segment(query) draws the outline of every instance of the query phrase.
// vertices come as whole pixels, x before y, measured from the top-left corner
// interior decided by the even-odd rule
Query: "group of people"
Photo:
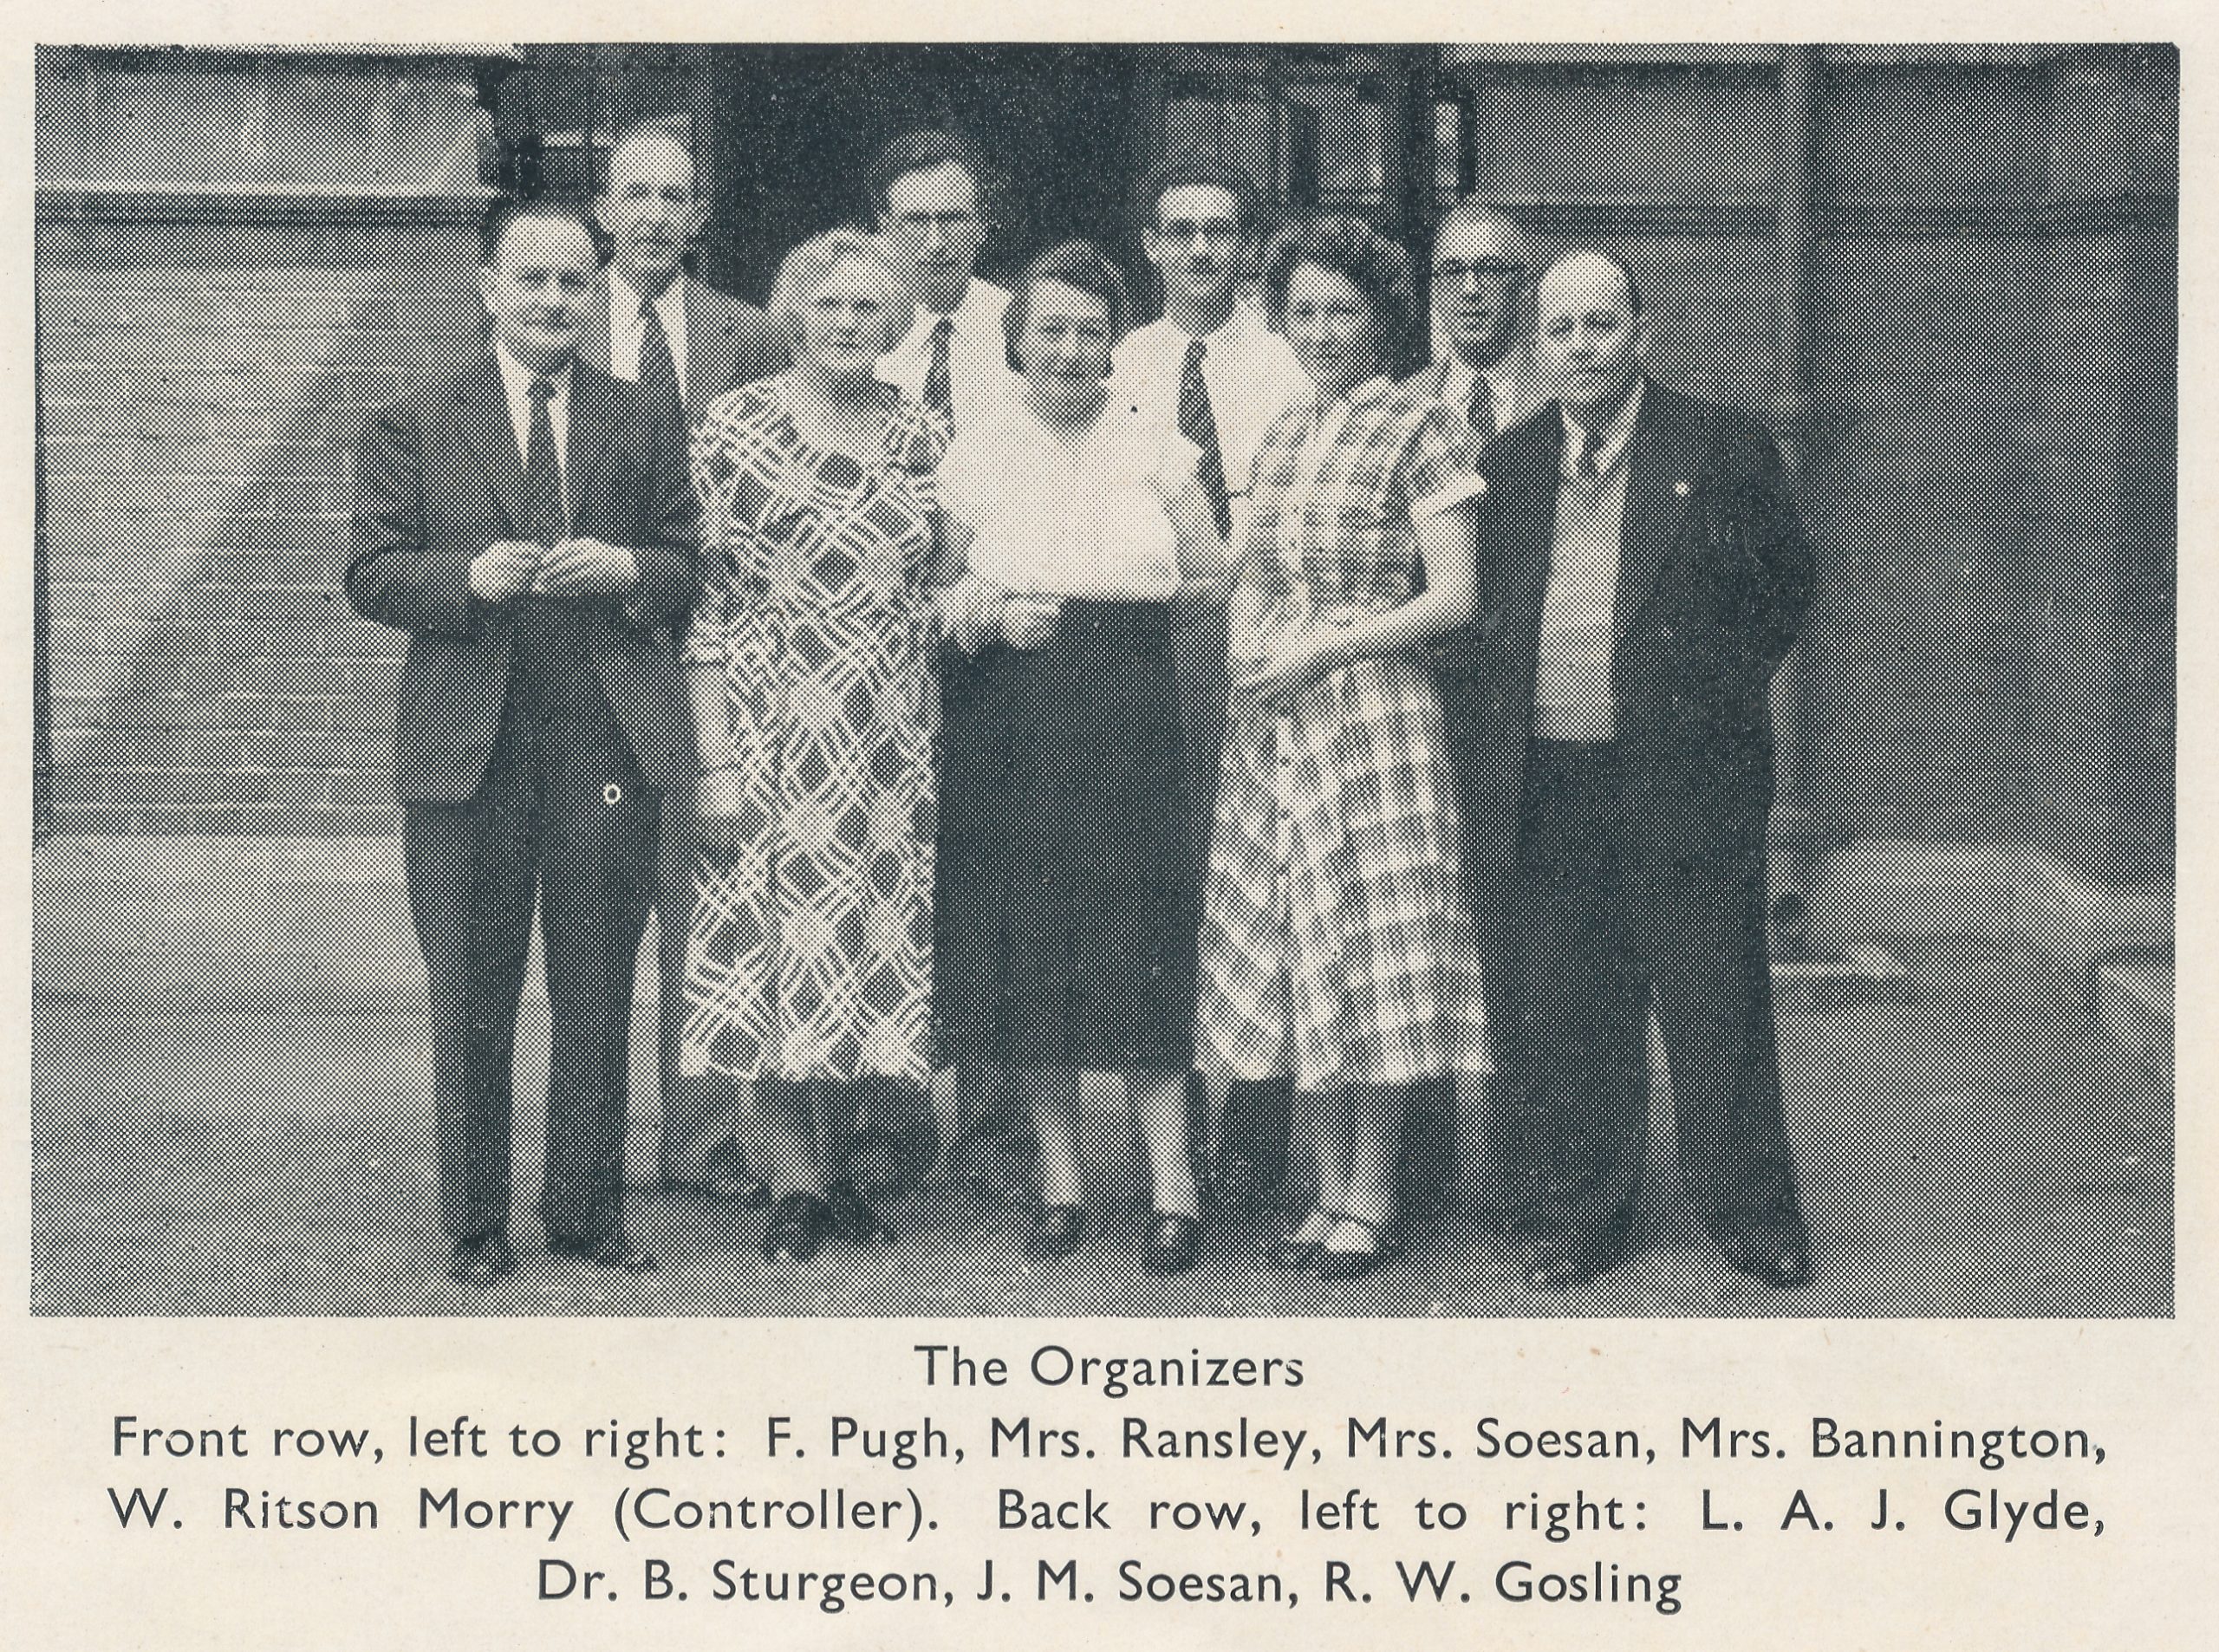
[[[485,1286],[508,1271],[512,1049],[535,914],[543,933],[552,1040],[543,1213],[550,1249],[618,1272],[653,1267],[622,1219],[629,1028],[636,957],[651,907],[662,933],[667,1183],[763,1188],[766,1259],[886,1237],[859,1145],[1021,1136],[1035,1185],[1013,1241],[1045,1258],[1082,1245],[1090,1224],[1083,1115],[1128,1118],[1145,1161],[1144,1265],[1175,1274],[1196,1262],[1208,1192],[1254,1197],[1291,1159],[1306,1204],[1267,1245],[1270,1265],[1352,1279],[1401,1254],[1405,1135],[1428,1109],[1486,1110],[1529,1281],[1569,1289],[1617,1259],[1638,1201],[1653,1011],[1678,1109],[1681,1164],[1696,1207],[1732,1267],[1783,1289],[1805,1278],[1808,1253],[1780,1103],[1766,950],[1767,690],[1807,606],[1811,558],[1774,446],[1760,425],[1649,380],[1640,286],[1620,259],[1578,250],[1536,270],[1517,225],[1467,203],[1439,224],[1429,271],[1353,218],[1318,215],[1264,240],[1250,181],[1212,163],[1171,166],[1146,185],[1141,238],[1165,312],[1143,326],[1117,263],[1084,240],[1051,248],[1005,293],[973,274],[991,226],[986,169],[960,136],[920,130],[890,145],[866,179],[870,224],[815,237],[784,257],[765,313],[700,284],[683,265],[706,207],[683,138],[648,125],[615,145],[592,215],[547,199],[499,204],[481,237],[491,347],[370,422],[360,458],[347,595],[360,612],[408,631],[396,738],[409,899],[428,967],[442,1216],[457,1279]]]

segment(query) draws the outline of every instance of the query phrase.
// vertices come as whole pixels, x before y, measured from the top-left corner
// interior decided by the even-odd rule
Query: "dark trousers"
[[[591,707],[543,712],[530,692],[513,693],[485,784],[463,805],[409,805],[403,840],[411,911],[426,961],[431,1005],[441,1222],[452,1239],[471,1242],[503,1230],[511,1199],[513,1046],[536,909],[540,909],[552,1031],[543,1213],[550,1241],[589,1246],[621,1232],[629,1024],[636,960],[653,886],[658,801],[595,687]]]
[[[1508,1070],[1525,1089],[1515,1128],[1523,1214],[1542,1227],[1597,1243],[1624,1231],[1638,1197],[1648,1113],[1647,1023],[1654,1008],[1675,1096],[1681,1168],[1698,1215],[1707,1221],[1741,1217],[1792,1227],[1799,1222],[1793,1172],[1782,1124],[1769,978],[1762,864],[1692,869],[1646,880],[1637,900],[1624,842],[1628,829],[1617,754],[1612,745],[1533,742],[1529,753],[1519,854],[1511,888]]]

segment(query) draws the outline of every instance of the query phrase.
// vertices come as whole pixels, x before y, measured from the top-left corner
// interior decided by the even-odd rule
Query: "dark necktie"
[[[1582,430],[1579,451],[1575,467],[1575,474],[1584,481],[1594,481],[1599,478],[1597,459],[1601,441],[1597,433],[1591,430]]]
[[[1228,491],[1217,427],[1202,367],[1207,346],[1199,338],[1190,342],[1185,360],[1179,394],[1178,416],[1180,432],[1200,450],[1197,477],[1211,504],[1220,537],[1231,540],[1232,524]]]
[[[674,400],[680,399],[680,389],[673,353],[658,311],[652,301],[642,303],[641,318],[642,329],[638,361],[638,380],[641,385],[662,387]]]
[[[542,377],[533,379],[529,392],[532,408],[525,463],[525,492],[526,511],[532,534],[543,547],[551,549],[567,537],[560,468],[550,405],[557,387],[552,379]]]
[[[953,426],[950,350],[953,322],[951,316],[942,315],[934,324],[929,362],[923,382],[922,400],[927,409],[939,413]]]
[[[1476,383],[1467,410],[1467,422],[1474,432],[1484,440],[1491,440],[1497,433],[1493,394],[1490,383],[1483,376]]]

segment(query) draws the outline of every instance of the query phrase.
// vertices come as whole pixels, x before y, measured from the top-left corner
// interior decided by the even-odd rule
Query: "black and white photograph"
[[[36,533],[29,1311],[62,1317],[2168,1320],[2175,1307],[2174,903],[2181,53],[2170,44],[1318,44],[42,45],[36,61]]]

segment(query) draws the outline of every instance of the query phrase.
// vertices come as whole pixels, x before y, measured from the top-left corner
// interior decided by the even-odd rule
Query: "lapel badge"
[[[1689,497],[1690,491],[1689,485],[1684,480],[1676,480],[1674,484],[1674,490],[1676,496],[1682,498]]]

